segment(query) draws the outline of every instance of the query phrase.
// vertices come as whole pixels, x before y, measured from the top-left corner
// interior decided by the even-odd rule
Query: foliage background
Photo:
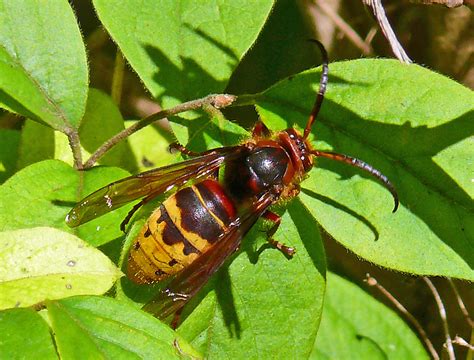
[[[256,46],[235,72],[226,91],[230,93],[256,92],[266,89],[277,80],[317,65],[314,52],[293,42],[295,38],[320,38],[328,48],[331,61],[358,58],[362,56],[361,49],[355,46],[320,7],[309,1],[300,1],[296,8],[293,1],[278,1],[271,20],[263,31],[261,44]],[[415,62],[449,76],[471,88],[474,84],[472,36],[473,17],[471,12],[465,7],[449,10],[442,7],[417,5],[406,2],[387,1],[385,5],[395,30],[408,53]],[[416,278],[383,270],[358,258],[327,236],[324,240],[330,268],[364,287],[362,280],[368,271],[388,288],[421,321],[435,344],[441,344],[443,340],[442,328],[436,316],[437,312],[431,295],[424,285]],[[101,28],[91,4],[83,1],[71,2],[78,17],[87,46],[91,86],[110,94],[115,58],[115,45]],[[134,73],[126,68],[120,113],[127,119],[140,118],[159,110]],[[359,1],[332,1],[330,4],[334,12],[343,18],[364,39],[376,26]],[[445,280],[436,278],[435,282],[447,304],[451,327],[465,338],[469,338],[469,329],[457,308],[453,295]],[[34,124],[23,125],[24,120],[5,112],[0,119],[0,126],[5,129],[21,129],[30,131],[37,137],[39,129],[34,129]],[[385,40],[378,31],[369,43],[372,49],[370,56],[391,57],[390,49]],[[228,115],[239,120],[245,126],[250,126],[256,118],[254,110],[250,107],[245,113],[228,110]],[[149,160],[156,166],[167,163],[170,159],[157,150],[157,157]],[[20,154],[22,167],[35,162],[33,154]],[[466,283],[458,282],[461,292],[466,299],[472,296],[472,291]],[[163,144],[173,138],[165,131],[161,131]],[[96,107],[105,103],[98,92]],[[128,170],[134,172],[138,170],[131,161]],[[169,124],[163,121],[162,125],[165,130]],[[387,301],[374,291],[374,296]],[[285,59],[284,67],[281,62],[274,59]],[[186,78],[188,73],[183,72],[181,77]],[[141,141],[137,138],[131,141]],[[113,156],[110,161],[113,166]]]

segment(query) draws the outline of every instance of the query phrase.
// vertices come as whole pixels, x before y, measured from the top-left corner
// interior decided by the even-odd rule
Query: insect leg
[[[260,120],[258,120],[257,123],[256,123],[252,133],[253,137],[266,137],[270,136],[270,132],[269,130],[264,123]]]
[[[201,153],[195,152],[188,149],[184,146],[176,142],[169,144],[169,151],[176,150],[182,153],[183,154],[193,157],[204,155]]]
[[[212,149],[207,151],[201,152],[196,152],[188,149],[184,146],[176,142],[169,144],[169,151],[176,150],[180,152],[185,155],[192,157],[197,157],[206,155],[219,154],[222,148]]]
[[[157,196],[155,193],[153,193],[144,198],[139,202],[133,206],[133,207],[129,212],[120,225],[120,230],[125,233],[125,228],[128,223],[136,211],[142,206]]]
[[[170,326],[174,331],[177,328],[180,320],[180,318],[183,308],[181,308],[177,310],[173,316],[173,318],[170,324]]]
[[[270,221],[274,222],[274,224],[267,233],[267,240],[270,244],[278,249],[291,258],[295,254],[296,250],[292,247],[289,247],[282,243],[273,239],[273,236],[276,232],[281,222],[281,217],[278,215],[268,210],[261,216]]]

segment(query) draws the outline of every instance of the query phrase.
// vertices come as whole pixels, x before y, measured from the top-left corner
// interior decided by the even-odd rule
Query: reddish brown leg
[[[260,137],[266,137],[270,136],[270,131],[266,126],[261,120],[258,120],[254,128],[252,133],[255,138],[255,136]]]
[[[195,157],[207,155],[212,154],[220,150],[219,149],[212,149],[207,151],[201,152],[195,152],[188,149],[184,146],[176,142],[175,143],[171,143],[169,146],[169,150],[176,150],[186,155],[191,157]]]
[[[183,308],[181,308],[174,314],[173,319],[170,324],[171,327],[174,331],[178,327],[180,319],[180,316]]]
[[[216,149],[212,149],[204,152],[195,152],[188,149],[184,146],[176,142],[169,145],[169,149],[172,150],[176,150],[188,156],[195,157],[206,155],[208,155],[214,152],[215,150]],[[218,179],[219,170],[217,168],[212,174],[213,179]]]
[[[204,154],[192,151],[188,149],[184,146],[176,142],[175,143],[171,143],[169,146],[169,150],[172,151],[172,150],[176,150],[182,153],[183,154],[193,157],[194,157],[202,155]]]
[[[274,224],[267,233],[267,240],[270,244],[278,249],[291,258],[295,254],[296,250],[292,247],[289,247],[280,242],[273,239],[273,236],[276,232],[281,222],[281,217],[273,212],[267,210],[262,216],[266,219],[274,222]]]

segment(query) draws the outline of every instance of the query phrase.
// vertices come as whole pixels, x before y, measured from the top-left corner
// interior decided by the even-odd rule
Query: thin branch
[[[369,55],[373,54],[373,50],[371,46],[364,41],[353,28],[328,5],[325,0],[319,0],[315,3],[325,15],[332,20],[338,29],[365,55]]]
[[[376,279],[370,276],[370,274],[366,274],[366,278],[365,280],[369,286],[374,286],[395,306],[407,319],[416,329],[424,342],[430,353],[433,359],[439,360],[440,358],[433,345],[426,333],[418,321],[391,293],[378,283]]]
[[[445,333],[445,340],[446,338],[445,344],[447,349],[448,355],[450,360],[455,360],[455,356],[451,338],[449,333],[449,329],[446,312],[444,305],[440,296],[436,288],[428,277],[423,277],[423,279],[426,283],[430,289],[434,297],[437,304],[441,320],[443,325],[443,329]]]
[[[408,64],[413,62],[408,56],[400,43],[397,38],[386,16],[385,11],[381,3],[381,0],[362,0],[363,3],[371,8],[378,22],[380,27],[386,38],[389,42],[393,52],[396,57],[402,62],[408,63]]]
[[[371,44],[374,38],[378,31],[378,28],[375,26],[373,26],[369,31],[366,36],[364,40],[365,43],[369,45]]]
[[[470,0],[410,0],[410,2],[415,3],[421,3],[429,5],[438,4],[443,5],[449,8],[458,7],[464,5],[468,6],[472,6],[474,1]]]
[[[452,289],[455,294],[459,307],[471,329],[474,329],[474,322],[470,316],[470,315],[453,281],[451,278],[448,278],[448,282],[450,283]]]
[[[117,134],[102,144],[87,161],[84,166],[84,168],[90,168],[111,148],[117,144],[122,140],[146,126],[154,122],[163,118],[175,115],[179,113],[200,108],[206,105],[211,105],[217,108],[222,108],[231,105],[235,100],[237,96],[225,94],[216,94],[214,95],[210,95],[203,98],[180,104],[173,108],[160,111],[160,112],[153,114],[135,123],[131,126]]]
[[[111,91],[111,96],[114,102],[119,106],[120,106],[122,92],[125,61],[121,51],[117,48],[115,60],[114,69],[112,80]]]
[[[470,344],[464,339],[461,337],[457,335],[456,335],[452,342],[454,344],[456,344],[467,348],[472,351],[474,351],[474,346]]]
[[[82,162],[82,155],[79,137],[78,133],[76,129],[71,128],[66,130],[66,134],[68,138],[69,144],[71,148],[73,156],[75,169],[80,170],[84,169]]]

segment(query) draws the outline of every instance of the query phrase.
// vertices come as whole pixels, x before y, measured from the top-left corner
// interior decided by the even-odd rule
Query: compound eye
[[[305,172],[307,172],[311,169],[313,165],[312,156],[301,155],[301,161],[302,161]]]

